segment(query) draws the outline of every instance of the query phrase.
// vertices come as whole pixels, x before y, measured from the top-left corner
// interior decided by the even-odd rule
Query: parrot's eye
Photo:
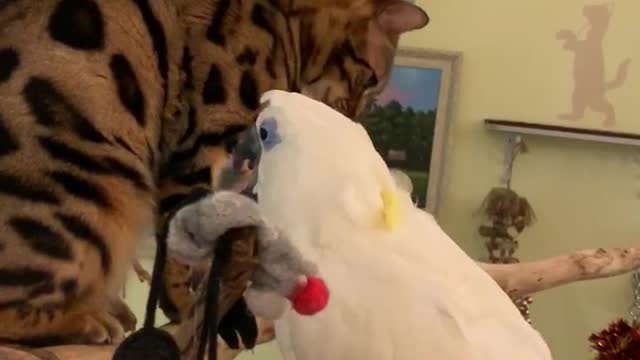
[[[264,141],[268,138],[268,132],[264,127],[260,127],[259,131],[261,140]]]
[[[263,145],[264,149],[268,151],[281,142],[281,139],[278,132],[278,128],[276,120],[273,118],[265,119],[258,129],[260,138]]]

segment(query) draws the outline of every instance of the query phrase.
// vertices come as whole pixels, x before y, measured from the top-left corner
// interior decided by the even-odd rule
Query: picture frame
[[[416,205],[437,217],[446,183],[448,156],[451,140],[450,131],[452,124],[459,64],[463,55],[459,52],[431,49],[401,47],[397,50],[391,77],[385,89],[376,100],[373,106],[363,118],[363,125],[367,130],[376,148],[389,167],[393,169],[395,174],[400,174],[402,182],[411,184],[412,197]],[[390,114],[394,114],[403,119],[389,119]]]

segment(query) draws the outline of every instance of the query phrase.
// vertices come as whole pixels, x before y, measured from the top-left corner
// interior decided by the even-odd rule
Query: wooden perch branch
[[[258,327],[258,335],[256,345],[264,344],[274,340],[275,338],[275,334],[274,325],[272,321],[257,317],[256,320]],[[239,342],[242,349],[230,349],[227,345],[219,336],[218,339],[218,360],[233,360],[244,351],[246,350],[240,340]],[[171,334],[175,337],[177,332],[182,331],[179,325],[168,325],[162,328]]]
[[[478,263],[513,299],[573,282],[614,276],[635,270],[640,267],[640,247],[630,247],[628,248],[596,249],[580,251],[572,254],[545,259],[539,261],[509,264]]]

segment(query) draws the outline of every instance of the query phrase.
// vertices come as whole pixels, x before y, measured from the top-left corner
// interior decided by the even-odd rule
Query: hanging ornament
[[[515,159],[519,154],[528,152],[527,146],[519,135],[511,134],[507,139],[505,150],[504,169],[502,180],[505,186],[492,188],[483,201],[480,210],[488,221],[488,222],[478,227],[478,232],[485,240],[485,245],[488,251],[488,262],[508,264],[520,262],[515,253],[519,245],[517,238],[524,230],[534,222],[535,216],[533,209],[526,198],[520,196],[511,189],[511,184],[513,165]],[[529,308],[533,301],[531,297],[527,296],[519,298],[512,299],[514,303],[524,318],[531,324]]]
[[[507,188],[493,188],[485,198],[481,208],[484,215],[488,219],[488,223],[479,226],[478,231],[481,236],[485,238],[485,245],[488,251],[488,262],[507,264],[520,262],[514,255],[519,245],[517,238],[536,218],[533,210],[526,198],[520,196],[512,190]],[[513,299],[514,303],[527,321],[531,323],[529,308],[533,300],[528,296]]]
[[[632,274],[631,278],[633,295],[634,297],[629,312],[630,317],[633,325],[639,325],[638,321],[640,318],[640,270],[635,270]]]

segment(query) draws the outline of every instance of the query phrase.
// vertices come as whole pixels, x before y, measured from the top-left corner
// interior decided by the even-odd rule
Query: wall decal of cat
[[[573,68],[574,82],[574,87],[570,112],[558,115],[558,119],[575,121],[582,119],[587,108],[604,115],[603,125],[608,128],[616,125],[616,110],[606,96],[608,91],[618,88],[624,84],[627,77],[631,59],[627,58],[619,64],[615,77],[608,82],[605,75],[605,55],[603,47],[604,40],[613,12],[613,4],[584,5],[582,13],[588,22],[581,29],[576,32],[569,30],[562,30],[557,33],[556,38],[563,41],[563,49],[572,52],[574,56]],[[586,30],[582,40],[581,35]]]

